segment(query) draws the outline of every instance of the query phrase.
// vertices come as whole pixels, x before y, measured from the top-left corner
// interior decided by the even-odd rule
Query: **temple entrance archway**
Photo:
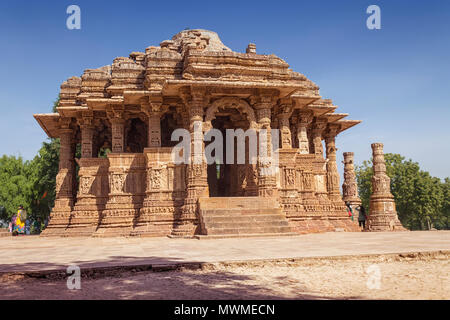
[[[223,157],[222,161],[215,155],[217,159],[215,163],[209,164],[207,170],[209,193],[209,197],[233,197],[254,196],[258,196],[256,176],[256,163],[252,164],[250,148],[256,146],[256,131],[248,131],[256,127],[255,115],[253,110],[244,100],[233,98],[224,98],[217,101],[207,111],[205,120],[207,130],[211,128],[219,130],[222,134],[223,147],[222,152]],[[227,145],[232,141],[233,155],[227,155]],[[241,139],[235,136],[240,128],[245,135],[245,138]],[[239,157],[244,157],[239,153],[245,153],[245,158],[244,162],[238,160]],[[215,140],[208,142],[204,142],[206,147]],[[250,137],[254,133],[254,138]],[[227,134],[229,135],[228,141]]]

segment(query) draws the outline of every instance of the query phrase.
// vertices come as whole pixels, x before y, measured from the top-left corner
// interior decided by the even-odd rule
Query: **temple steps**
[[[215,238],[246,237],[277,236],[284,235],[298,235],[293,233],[286,218],[283,214],[276,201],[272,199],[253,197],[225,197],[221,198],[200,198],[199,203],[200,219],[202,234],[195,238],[202,239],[209,237]]]

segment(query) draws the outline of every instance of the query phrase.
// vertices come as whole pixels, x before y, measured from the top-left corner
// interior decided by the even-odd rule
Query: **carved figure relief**
[[[124,190],[125,175],[123,174],[113,174],[111,177],[111,182],[110,187],[112,192],[115,193],[122,193]]]
[[[89,194],[91,189],[92,183],[93,178],[91,177],[81,177],[80,180],[80,193],[83,194]]]
[[[294,169],[286,169],[285,172],[286,181],[286,185],[292,186],[295,185],[295,173],[296,173]]]
[[[154,169],[151,171],[150,180],[150,184],[152,189],[160,189],[161,187],[161,173],[162,169]]]

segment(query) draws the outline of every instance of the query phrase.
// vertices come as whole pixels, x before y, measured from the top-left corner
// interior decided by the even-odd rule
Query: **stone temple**
[[[335,112],[337,107],[319,95],[319,87],[300,73],[292,71],[287,63],[277,56],[257,54],[255,44],[249,44],[245,53],[234,52],[223,44],[215,32],[203,30],[185,30],[156,46],[150,46],[143,52],[133,52],[127,57],[116,58],[111,65],[85,71],[81,77],[72,77],[61,85],[58,113],[38,114],[34,116],[49,137],[60,138],[60,161],[56,184],[56,201],[44,236],[91,236],[98,237],[121,236],[222,237],[258,235],[282,235],[300,233],[334,231],[357,231],[359,227],[349,219],[341,194],[336,159],[335,137],[361,121],[343,120],[348,114]],[[180,141],[172,141],[172,132],[181,128],[188,130],[194,143],[209,144],[202,137],[204,131],[213,128],[224,132],[228,129],[253,129],[260,133],[264,129],[279,129],[278,165],[278,169],[271,174],[260,174],[266,164],[259,155],[255,165],[246,156],[245,164],[174,163],[171,150]],[[194,134],[194,123],[203,123],[201,135]],[[189,157],[196,157],[192,148]],[[251,146],[247,138],[246,151]]]

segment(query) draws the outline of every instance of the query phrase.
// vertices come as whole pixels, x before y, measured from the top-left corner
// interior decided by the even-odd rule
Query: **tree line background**
[[[23,205],[33,220],[40,217],[42,221],[49,216],[55,200],[55,183],[59,165],[59,139],[48,139],[42,146],[33,160],[25,161],[20,157],[3,155],[0,159],[0,220],[7,221],[16,213],[19,205]],[[398,154],[387,153],[385,156],[387,173],[391,180],[391,190],[394,195],[399,219],[405,227],[411,230],[450,229],[450,181],[448,177],[443,180],[431,176],[428,172],[421,170],[418,163],[408,160]],[[372,159],[365,161],[355,168],[359,192],[363,205],[370,210],[369,205],[371,190],[371,179],[373,174],[372,165]],[[54,102],[53,111],[55,112],[60,99]]]

